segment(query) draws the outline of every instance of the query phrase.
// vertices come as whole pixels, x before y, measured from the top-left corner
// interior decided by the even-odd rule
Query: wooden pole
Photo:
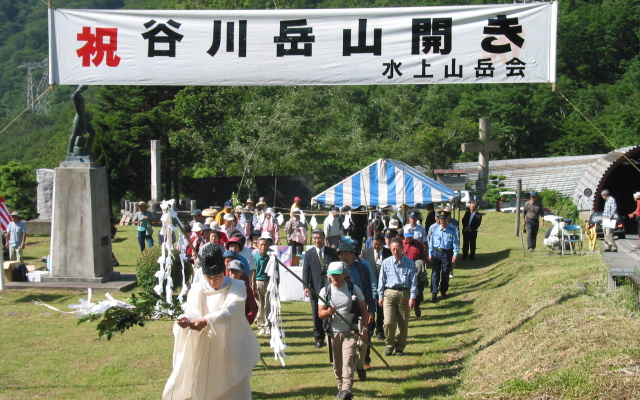
[[[0,245],[2,245],[2,247],[0,250],[0,268],[2,272],[1,276],[0,277],[0,291],[5,291],[6,289],[5,282],[4,261],[3,257],[4,247],[4,241],[2,238],[2,234],[0,231]]]
[[[521,199],[522,183],[521,179],[518,179],[517,181],[516,202],[517,200],[516,209],[516,213],[515,228],[514,235],[517,236],[520,234],[520,222],[521,218],[520,207]]]
[[[482,197],[486,194],[488,182],[489,169],[488,160],[489,155],[488,146],[488,142],[490,139],[490,124],[488,118],[480,118],[479,123],[479,138],[482,145],[482,149],[479,153],[478,160],[478,174],[480,186],[479,192]]]

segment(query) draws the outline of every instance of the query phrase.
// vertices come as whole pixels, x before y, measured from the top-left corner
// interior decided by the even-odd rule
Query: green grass
[[[450,299],[435,304],[423,303],[423,318],[411,318],[406,357],[386,357],[394,372],[388,371],[372,353],[374,369],[367,382],[354,381],[354,396],[359,399],[573,399],[582,398],[621,399],[640,398],[640,340],[637,333],[638,318],[632,292],[628,287],[611,292],[605,290],[605,268],[599,255],[577,256],[554,256],[543,248],[522,257],[519,238],[513,236],[513,215],[487,213],[479,236],[478,253],[475,263],[460,262],[451,281]],[[153,322],[108,340],[98,340],[94,323],[77,325],[75,317],[58,313],[32,304],[36,298],[62,309],[85,296],[67,292],[27,290],[0,292],[0,336],[2,340],[0,366],[0,399],[159,399],[170,372],[173,341],[170,322]],[[270,368],[257,365],[251,380],[254,399],[330,399],[337,393],[327,351],[313,347],[310,307],[307,303],[283,303],[288,360],[285,368],[274,360],[266,338],[260,338],[262,354]],[[120,227],[113,246],[123,272],[133,271],[138,250],[133,227]],[[384,344],[374,339],[374,345],[383,354]],[[581,293],[575,282],[582,282],[587,290]],[[40,253],[28,248],[27,256]],[[127,294],[114,294],[123,299]]]

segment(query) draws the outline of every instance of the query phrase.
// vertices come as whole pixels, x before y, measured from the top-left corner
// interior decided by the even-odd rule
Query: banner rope
[[[50,85],[44,92],[29,105],[17,116],[7,125],[0,131],[0,134],[4,133],[13,123],[17,120],[28,110],[47,93],[51,90],[53,89],[53,85]]]
[[[614,150],[620,148],[600,130],[590,119],[567,98],[562,92],[558,90],[557,92],[582,116],[584,120],[588,122],[603,138],[612,146]],[[623,157],[640,173],[640,168],[627,157],[626,154],[622,154],[622,158]]]

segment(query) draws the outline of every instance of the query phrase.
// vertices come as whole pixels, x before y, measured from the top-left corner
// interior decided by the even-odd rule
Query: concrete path
[[[616,284],[615,277],[628,277],[632,282],[640,285],[640,249],[636,248],[640,243],[635,235],[628,235],[626,239],[616,239],[616,243],[618,247],[618,252],[603,252],[603,260],[608,267],[607,274],[608,288],[612,290],[616,288]],[[602,246],[603,242],[599,239],[598,244]],[[600,251],[602,251],[603,247],[600,246]]]

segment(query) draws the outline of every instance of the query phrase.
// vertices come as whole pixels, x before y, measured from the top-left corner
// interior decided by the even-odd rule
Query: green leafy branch
[[[99,321],[96,327],[100,339],[105,336],[110,340],[118,332],[123,333],[130,328],[137,325],[143,327],[149,321],[154,320],[167,319],[172,320],[182,313],[182,308],[177,296],[172,296],[172,303],[167,302],[165,298],[152,291],[146,291],[138,294],[138,296],[134,295],[124,300],[135,307],[131,308],[112,307],[103,313],[90,313],[78,319],[78,324],[95,321]]]

